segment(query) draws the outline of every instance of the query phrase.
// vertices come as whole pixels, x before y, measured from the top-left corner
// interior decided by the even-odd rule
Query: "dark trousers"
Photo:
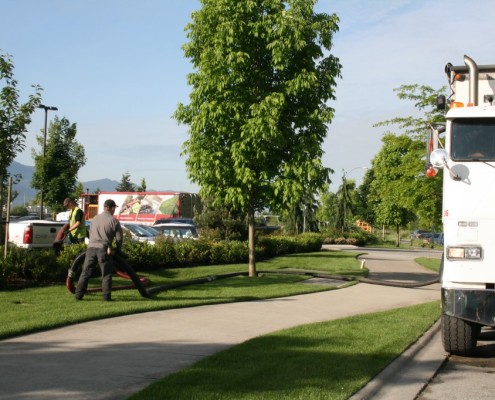
[[[77,299],[81,299],[86,291],[90,277],[95,266],[99,263],[102,275],[102,296],[104,300],[110,300],[111,298],[112,279],[113,269],[113,257],[107,254],[106,248],[97,248],[89,247],[86,252],[84,265],[76,287],[75,296]]]

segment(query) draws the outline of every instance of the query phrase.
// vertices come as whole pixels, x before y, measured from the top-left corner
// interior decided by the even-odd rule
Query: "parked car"
[[[414,230],[411,235],[411,239],[420,239],[430,236],[431,238],[431,233],[425,230]],[[427,236],[424,236],[425,235]]]
[[[441,233],[433,233],[429,232],[427,233],[423,233],[420,238],[421,240],[422,238],[423,243],[432,243],[436,244],[443,245],[443,232]]]
[[[160,232],[147,225],[136,223],[121,223],[124,233],[128,233],[133,241],[138,241],[143,242],[145,241],[154,244],[156,239],[160,234]]]
[[[16,246],[28,249],[47,248],[52,248],[58,232],[65,224],[64,222],[59,222],[43,220],[25,220],[12,222],[9,224],[8,241]]]
[[[434,244],[439,244],[437,245],[443,246],[444,244],[444,233],[442,232],[440,233],[438,233],[434,234]]]
[[[177,223],[189,224],[194,225],[193,220],[192,218],[163,218],[156,220],[154,223],[154,225],[164,224]]]
[[[160,224],[151,226],[160,232],[166,238],[172,238],[173,240],[196,239],[198,238],[198,234],[195,225],[191,224],[181,223],[168,223],[164,224]]]

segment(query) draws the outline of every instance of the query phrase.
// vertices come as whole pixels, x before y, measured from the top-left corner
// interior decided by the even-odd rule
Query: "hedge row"
[[[156,269],[197,265],[243,263],[248,261],[248,242],[234,241],[209,242],[200,240],[188,240],[175,243],[165,240],[159,240],[153,245],[141,242],[125,242],[123,249],[124,254],[136,271],[143,271]],[[85,245],[73,245],[65,247],[58,257],[51,250],[29,251],[16,247],[9,248],[7,258],[0,258],[0,288],[10,285],[14,282],[36,282],[41,284],[59,282],[63,282],[72,263],[76,256],[85,249]],[[255,250],[258,259],[268,258],[287,254],[319,251],[323,243],[323,236],[316,234],[308,233],[296,236],[263,236],[258,239]]]

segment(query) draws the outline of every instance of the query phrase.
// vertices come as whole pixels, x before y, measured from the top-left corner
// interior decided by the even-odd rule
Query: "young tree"
[[[410,170],[417,171],[413,166],[422,160],[416,159],[416,152],[410,151],[417,142],[405,135],[397,136],[390,134],[383,136],[383,145],[380,151],[372,161],[374,173],[374,179],[370,186],[369,202],[373,207],[377,223],[385,225],[391,225],[396,228],[397,236],[397,247],[400,243],[400,228],[415,219],[414,194],[411,190],[411,179],[418,181],[418,177],[411,174]]]
[[[82,182],[77,182],[74,190],[70,197],[74,199],[79,199],[84,192],[84,187]]]
[[[302,202],[307,193],[316,193],[329,179],[329,169],[322,165],[322,144],[334,111],[327,102],[334,99],[335,78],[340,76],[341,66],[337,58],[330,54],[333,35],[338,29],[337,15],[317,14],[313,11],[316,0],[200,0],[202,8],[192,14],[192,21],[187,27],[189,42],[183,47],[186,57],[191,60],[195,71],[187,77],[192,89],[189,105],[179,104],[174,116],[178,122],[189,125],[189,139],[185,142],[183,154],[188,156],[186,163],[189,177],[200,186],[203,197],[212,196],[217,204],[229,205],[246,213],[249,227],[249,276],[256,276],[254,249],[254,213],[264,208],[277,209],[284,207],[289,210]]]
[[[320,225],[327,230],[336,228],[338,224],[338,199],[336,194],[327,190],[323,190],[319,196],[317,215],[317,219]]]
[[[127,172],[123,174],[120,183],[117,185],[115,190],[119,192],[135,192],[136,190],[136,186],[131,181],[130,174],[127,170]]]
[[[142,178],[141,183],[136,189],[137,192],[146,192],[147,186],[145,178]]]
[[[27,127],[31,121],[31,116],[41,101],[41,87],[33,84],[34,93],[29,96],[27,102],[21,104],[19,100],[19,92],[17,88],[17,80],[14,79],[14,66],[11,55],[0,54],[0,81],[3,85],[0,92],[0,209],[3,205],[3,188],[8,176],[7,169],[20,151],[24,150],[25,146],[25,134]]]
[[[349,231],[349,222],[355,214],[356,192],[356,182],[351,179],[347,179],[344,172],[342,180],[342,184],[337,192],[338,205],[338,209],[337,228],[341,230],[343,234],[344,233]]]
[[[373,168],[368,168],[364,176],[362,184],[357,188],[356,199],[356,216],[365,221],[373,226],[375,225],[375,215],[373,209],[373,207],[369,206],[368,201],[369,194],[371,189],[371,185],[374,180],[374,172]]]
[[[47,205],[55,212],[63,210],[62,202],[65,198],[73,196],[77,185],[77,176],[80,168],[85,165],[86,161],[84,147],[76,141],[77,128],[75,123],[71,124],[68,119],[55,117],[49,126],[45,151],[45,155],[43,158],[43,149],[44,135],[37,136],[37,140],[41,148],[40,152],[32,151],[35,167],[32,179],[31,186],[38,190],[43,190],[44,200]]]

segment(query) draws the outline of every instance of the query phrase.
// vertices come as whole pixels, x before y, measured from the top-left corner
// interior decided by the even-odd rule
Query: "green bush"
[[[296,236],[287,236],[277,235],[263,236],[258,239],[256,254],[266,258],[288,254],[303,252],[311,252],[320,250],[323,243],[323,236],[315,233],[306,233]]]
[[[204,241],[200,240],[194,240],[186,240],[180,241],[175,244],[175,248],[177,260],[178,263],[184,265],[193,265],[210,264],[210,247],[208,243]]]
[[[196,265],[243,263],[248,261],[248,242],[233,240],[223,241],[186,240],[175,243],[165,239],[160,239],[153,245],[143,242],[124,241],[123,254],[136,271],[143,271],[161,268]],[[65,246],[57,257],[51,249],[36,251],[31,251],[15,247],[10,248],[6,259],[0,259],[0,287],[19,281],[27,281],[40,283],[63,282],[74,260],[81,252],[86,250],[86,244]],[[255,250],[256,256],[260,258],[267,258],[294,253],[312,252],[320,250],[323,243],[323,236],[311,232],[296,236],[272,235],[259,236]]]
[[[71,266],[74,260],[79,254],[87,249],[87,246],[84,244],[76,244],[64,246],[64,249],[60,253],[57,259],[57,264],[63,269],[68,270]]]
[[[154,245],[146,242],[125,241],[122,250],[126,258],[136,271],[146,270],[150,270],[158,267],[163,261],[160,256],[160,254],[154,247]]]
[[[248,260],[248,243],[244,241],[238,241],[232,240],[230,241],[212,242],[210,245],[210,262],[213,264],[225,264],[240,263]]]
[[[66,267],[58,262],[54,252],[50,249],[36,250],[29,250],[13,246],[8,249],[6,258],[0,258],[0,273],[4,287],[7,283],[36,282],[40,284],[63,281],[67,273]]]
[[[177,259],[175,247],[175,243],[173,241],[166,238],[161,238],[163,239],[158,239],[155,243],[154,250],[158,255],[158,265],[163,266],[172,266],[177,264]],[[130,261],[132,265],[132,259],[128,261]]]

